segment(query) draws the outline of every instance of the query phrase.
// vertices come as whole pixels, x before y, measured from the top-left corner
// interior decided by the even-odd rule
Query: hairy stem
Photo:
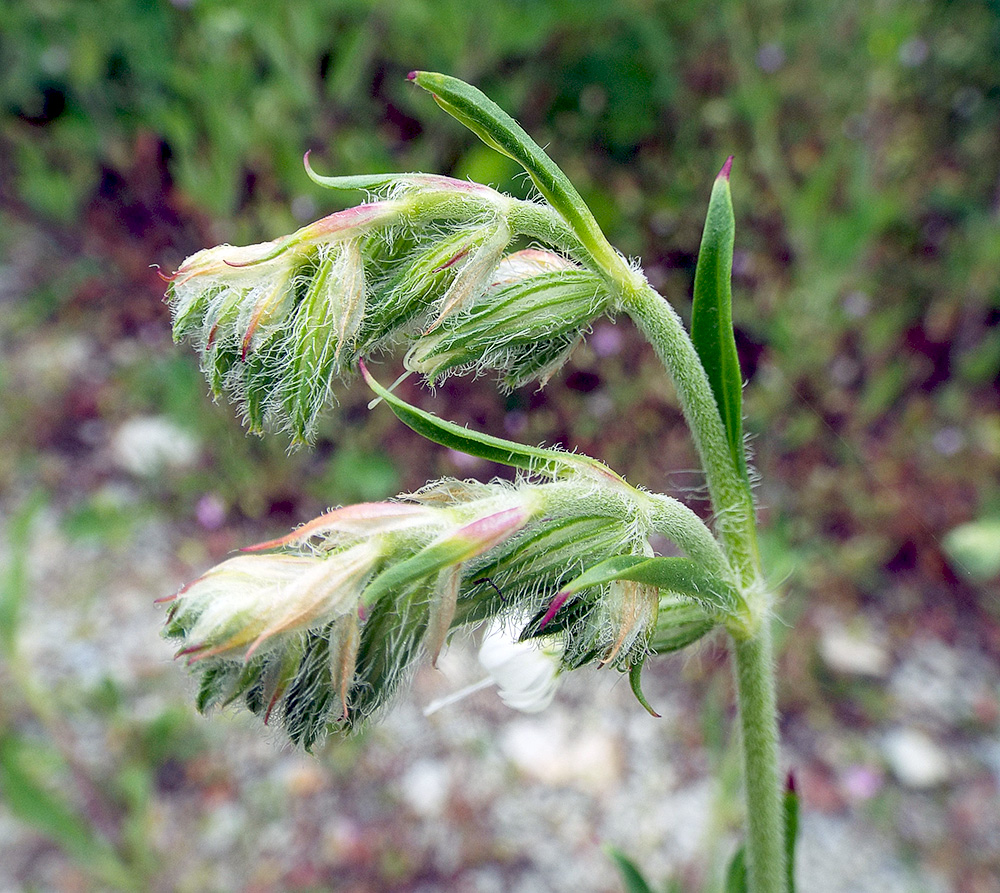
[[[785,893],[787,886],[786,856],[778,760],[778,736],[772,639],[769,625],[765,620],[751,639],[734,639],[735,670],[739,699],[747,821],[747,869],[750,893]]]
[[[751,586],[759,576],[759,567],[752,496],[744,478],[734,464],[719,411],[710,384],[689,336],[676,312],[660,295],[648,286],[624,296],[626,309],[654,347],[672,379],[704,468],[719,533],[733,568],[744,586]]]

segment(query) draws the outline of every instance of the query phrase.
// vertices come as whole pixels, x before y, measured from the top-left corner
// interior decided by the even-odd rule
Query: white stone
[[[923,732],[914,728],[902,727],[890,731],[883,740],[883,752],[891,770],[901,784],[909,788],[921,790],[933,788],[947,781],[951,775],[951,764],[947,754],[936,742]]]
[[[881,643],[868,631],[835,625],[823,630],[820,635],[819,646],[820,656],[827,667],[837,673],[875,678],[883,678],[888,674],[890,667],[890,656],[885,646]]]
[[[550,720],[526,720],[510,723],[504,731],[501,743],[502,752],[523,774],[551,785],[562,785],[593,793],[599,793],[613,789],[619,782],[622,770],[622,754],[617,742],[611,735],[597,730],[576,728],[560,717],[554,717]]]
[[[199,443],[194,436],[165,417],[159,416],[138,416],[124,422],[115,433],[111,445],[112,455],[117,465],[130,473],[140,476],[152,476],[167,468],[183,468],[191,465],[198,459]]]
[[[446,806],[451,787],[451,777],[450,764],[443,762],[427,760],[422,760],[415,763],[404,773],[399,782],[399,791],[403,799],[415,814],[428,818],[432,818],[441,815]]]

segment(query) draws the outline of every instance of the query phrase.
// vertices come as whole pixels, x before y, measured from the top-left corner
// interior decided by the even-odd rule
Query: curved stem
[[[735,571],[743,585],[752,585],[760,577],[752,495],[743,477],[734,465],[721,418],[710,384],[689,336],[675,310],[647,284],[643,289],[624,296],[627,311],[652,344],[671,377],[703,465],[720,536]]]

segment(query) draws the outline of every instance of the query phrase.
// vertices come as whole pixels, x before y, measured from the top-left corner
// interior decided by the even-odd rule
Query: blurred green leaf
[[[1000,574],[1000,518],[983,518],[956,527],[947,533],[943,541],[945,550],[957,567],[979,580],[988,580]]]
[[[36,492],[8,521],[7,530],[9,562],[4,573],[0,577],[0,654],[9,655],[14,652],[18,631],[20,610],[28,587],[27,562],[31,526],[38,511],[47,499],[41,492]]]
[[[614,847],[608,847],[608,852],[615,863],[623,882],[625,893],[654,893],[653,889],[648,883],[637,866],[620,850]]]
[[[62,795],[40,777],[46,765],[61,765],[61,759],[53,750],[37,742],[8,733],[0,736],[0,791],[6,804],[13,814],[51,839],[84,868],[105,884],[120,890],[139,890],[140,886],[106,840],[101,837]]]

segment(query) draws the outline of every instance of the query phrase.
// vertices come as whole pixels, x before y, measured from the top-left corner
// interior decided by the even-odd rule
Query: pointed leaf
[[[641,673],[645,660],[645,656],[630,667],[629,674],[630,686],[634,695],[641,705],[649,714],[655,718],[660,718],[661,716],[649,703],[641,689]]]
[[[386,402],[400,421],[422,436],[433,442],[478,458],[555,477],[568,472],[595,474],[621,482],[620,477],[603,464],[591,458],[562,451],[532,447],[477,432],[444,420],[408,404],[378,383],[362,362],[361,371],[366,382],[379,397]]]
[[[610,558],[590,568],[563,587],[557,598],[566,598],[585,588],[601,585],[616,580],[627,580],[653,586],[690,598],[711,613],[734,617],[742,600],[732,584],[710,574],[698,563],[690,559],[675,557],[659,557],[651,558],[635,555],[622,555]]]
[[[783,800],[785,833],[786,863],[788,875],[788,893],[795,893],[795,852],[797,843],[799,820],[799,798],[795,784],[794,777],[790,772]]]
[[[625,893],[654,893],[653,889],[645,879],[638,867],[620,850],[614,847],[608,847],[608,852],[615,863],[624,885]]]
[[[729,174],[732,161],[730,157],[717,178],[713,187],[696,269],[691,330],[692,341],[707,375],[723,421],[735,465],[743,476],[747,475],[742,429],[742,381],[732,322],[731,279],[735,225],[729,181]]]
[[[456,78],[437,73],[420,71],[410,73],[409,79],[432,94],[438,105],[482,139],[488,146],[518,162],[527,172],[543,197],[560,213],[595,259],[608,271],[620,272],[625,263],[608,242],[588,207],[568,178],[516,121],[476,88]]]
[[[734,855],[728,867],[725,882],[724,893],[748,893],[748,883],[745,852],[745,846],[741,846]]]

